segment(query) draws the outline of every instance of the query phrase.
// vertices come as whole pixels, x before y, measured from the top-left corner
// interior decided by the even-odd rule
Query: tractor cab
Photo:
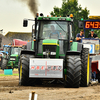
[[[12,46],[11,51],[11,56],[12,54],[19,55],[20,55],[21,50],[22,46]]]
[[[35,18],[35,31],[33,35],[34,36],[36,41],[34,41],[34,48],[33,48],[35,52],[35,56],[37,57],[46,58],[44,57],[49,58],[47,57],[51,58],[55,58],[64,57],[66,53],[66,51],[70,50],[70,40],[73,38],[74,34],[72,32],[73,21],[73,17],[67,16],[69,17],[52,17],[46,16],[48,17],[41,16],[37,16],[39,17]]]
[[[43,56],[41,57],[47,56],[48,53],[50,58],[51,57],[57,58],[61,55],[64,55],[65,54],[64,50],[67,49],[68,49],[68,41],[69,41],[68,37],[68,33],[70,33],[70,31],[68,31],[68,26],[69,28],[68,23],[68,21],[64,21],[54,20],[55,21],[51,20],[46,21],[44,20],[39,20],[38,22],[40,25],[40,27],[36,35],[36,39],[38,42],[37,49],[37,51],[38,49],[37,54],[42,54]],[[63,47],[66,46],[66,48]]]
[[[9,45],[3,45],[3,51],[1,52],[4,52],[8,54],[10,54],[10,50],[11,46]]]
[[[10,53],[11,49],[11,45],[9,44],[7,45],[3,45],[3,51],[0,51],[2,53],[4,54],[2,55],[8,55],[6,56],[10,55],[11,51]]]

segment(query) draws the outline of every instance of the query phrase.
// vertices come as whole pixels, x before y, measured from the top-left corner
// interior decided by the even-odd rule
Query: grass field
[[[15,73],[17,74],[9,75],[0,74],[0,76],[18,76],[20,74]]]
[[[18,69],[13,69],[13,71],[18,71]],[[0,67],[0,71],[4,71],[1,69]]]

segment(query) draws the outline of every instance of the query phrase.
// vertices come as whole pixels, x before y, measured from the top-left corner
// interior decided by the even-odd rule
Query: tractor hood
[[[14,54],[10,55],[10,56],[7,66],[14,68],[17,68],[18,66],[18,58],[19,58],[18,54]]]
[[[10,55],[10,57],[17,57],[19,55],[17,54],[14,54]]]
[[[10,61],[16,61],[18,58],[18,54],[14,54],[10,55]]]
[[[46,39],[44,40],[43,41],[43,45],[58,45],[59,47],[59,41],[56,39]]]
[[[59,56],[59,40],[55,39],[47,39],[43,40],[43,45],[42,43],[43,47],[43,57],[46,57],[49,58],[47,57],[52,58],[58,58]]]

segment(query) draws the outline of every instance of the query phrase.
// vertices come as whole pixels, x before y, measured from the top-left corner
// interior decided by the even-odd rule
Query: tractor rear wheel
[[[98,73],[96,74],[99,84],[100,82],[100,72],[98,70]]]
[[[36,80],[37,79],[33,79],[29,78],[29,60],[30,56],[28,55],[26,56],[22,55],[19,62],[19,67],[18,65],[19,69],[19,85],[29,86],[30,85],[34,85],[34,84]]]
[[[1,68],[3,70],[7,68],[7,66],[8,60],[4,58],[2,59]]]
[[[82,72],[81,79],[81,86],[83,87],[87,87],[89,85],[91,74],[91,69],[90,62],[89,53],[89,49],[87,48],[83,48],[81,56],[82,66],[82,70],[81,74]]]
[[[65,82],[65,87],[72,88],[78,88],[80,86],[81,74],[81,61],[80,56],[67,56],[66,60],[67,62],[67,72],[65,76],[65,81],[64,84]]]

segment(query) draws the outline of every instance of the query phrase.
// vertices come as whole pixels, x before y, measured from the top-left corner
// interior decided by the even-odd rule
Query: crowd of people
[[[83,29],[80,31],[81,32],[76,35],[76,40],[77,42],[81,42],[81,39],[84,38],[85,38],[84,31]],[[87,38],[98,38],[97,34],[94,33],[94,29],[91,29],[90,33],[89,33]]]

